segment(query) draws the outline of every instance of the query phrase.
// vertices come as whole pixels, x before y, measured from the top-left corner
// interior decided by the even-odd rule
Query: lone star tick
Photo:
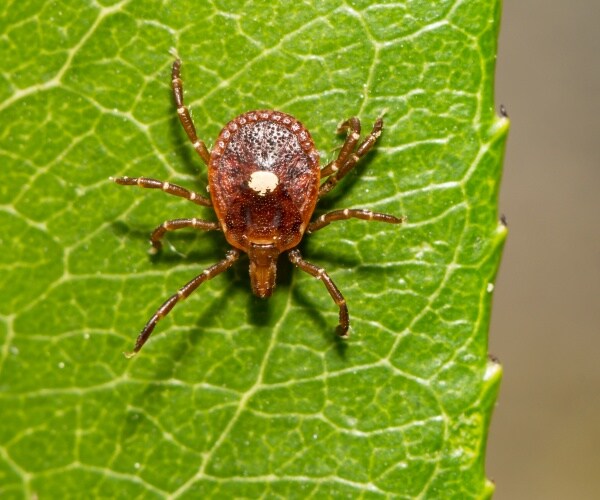
[[[320,169],[319,157],[310,134],[300,122],[288,114],[271,110],[250,111],[236,117],[223,128],[211,152],[197,135],[194,125],[183,98],[183,85],[180,75],[181,61],[176,59],[172,68],[172,89],[180,121],[196,151],[208,168],[209,198],[174,184],[144,177],[123,177],[111,179],[118,184],[156,189],[214,209],[218,222],[195,219],[177,219],[165,221],[152,232],[150,240],[154,252],[161,249],[161,240],[166,232],[186,228],[222,231],[231,247],[224,259],[205,270],[181,288],[161,305],[139,334],[133,351],[125,355],[131,358],[143,347],[158,322],[169,313],[178,302],[186,298],[204,282],[230,268],[243,252],[248,253],[251,284],[253,294],[263,298],[271,296],[275,285],[277,259],[280,253],[287,252],[289,260],[302,270],[322,281],[339,309],[339,336],[348,337],[349,315],[345,299],[325,270],[304,260],[297,247],[306,232],[312,233],[335,221],[353,218],[399,224],[405,219],[363,209],[334,210],[310,221],[318,200],[334,188],[375,144],[382,131],[382,118],[377,119],[370,134],[360,143],[360,121],[355,116],[339,125],[338,132],[348,133],[336,159]]]

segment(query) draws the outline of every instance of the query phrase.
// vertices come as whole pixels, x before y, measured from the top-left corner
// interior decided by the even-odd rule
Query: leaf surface
[[[4,182],[0,186],[0,342],[0,495],[4,498],[118,497],[171,498],[239,497],[478,498],[490,496],[493,488],[484,475],[484,443],[501,373],[487,358],[487,339],[492,291],[506,229],[497,220],[498,185],[508,121],[494,115],[493,78],[500,3],[490,0],[386,2],[357,1],[281,2],[84,2],[11,2],[1,15],[0,159]],[[200,135],[209,146],[227,121],[248,109],[278,109],[298,117],[311,132],[325,163],[334,157],[343,140],[334,130],[343,119],[359,115],[365,133],[382,114],[386,127],[376,149],[318,206],[317,213],[343,208],[365,208],[409,217],[403,227],[355,220],[336,223],[304,239],[301,248],[306,260],[325,267],[348,301],[352,323],[349,341],[336,340],[337,309],[322,285],[281,258],[276,293],[266,302],[250,293],[246,259],[202,287],[162,321],[137,359],[125,360],[139,330],[164,299],[227,252],[222,234],[171,233],[163,253],[151,259],[146,252],[149,232],[164,220],[195,216],[215,220],[210,210],[158,192],[118,186],[108,180],[109,175],[150,176],[203,192],[207,173],[179,125],[170,94],[171,46],[181,55],[186,99]]]

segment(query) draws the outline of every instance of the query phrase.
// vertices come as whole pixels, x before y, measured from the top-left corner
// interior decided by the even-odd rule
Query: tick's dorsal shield
[[[249,253],[250,243],[266,244],[274,243],[280,252],[291,249],[299,243],[315,208],[320,181],[319,156],[309,133],[299,121],[287,114],[270,110],[260,110],[245,113],[230,121],[222,130],[212,150],[209,166],[209,186],[214,209],[230,244]]]

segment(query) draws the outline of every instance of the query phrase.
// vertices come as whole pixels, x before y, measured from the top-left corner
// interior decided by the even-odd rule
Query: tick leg
[[[298,250],[296,249],[287,252],[291,262],[305,272],[322,281],[336,304],[339,306],[339,318],[338,333],[341,338],[348,338],[349,320],[349,315],[345,299],[330,277],[323,268],[314,265],[304,260]]]
[[[120,185],[136,185],[143,188],[154,189],[159,189],[169,194],[187,199],[199,205],[206,206],[212,206],[211,200],[195,192],[189,190],[178,185],[165,182],[150,178],[141,177],[137,178],[123,177],[114,178],[110,177],[111,180]]]
[[[321,169],[321,178],[327,177],[337,172],[340,168],[345,163],[348,156],[354,149],[360,137],[361,126],[358,118],[352,117],[340,125],[337,130],[337,134],[341,134],[344,130],[349,132],[336,160],[331,162]]]
[[[230,250],[225,258],[221,261],[205,270],[200,274],[181,288],[161,305],[145,326],[137,338],[133,351],[124,354],[127,358],[131,358],[137,354],[149,338],[157,323],[169,313],[178,302],[186,298],[204,282],[216,276],[231,267],[234,262],[238,259],[240,252],[237,250]]]
[[[378,213],[363,209],[345,209],[343,210],[336,210],[323,215],[322,215],[308,225],[307,230],[310,233],[314,232],[328,225],[333,221],[346,220],[352,218],[354,218],[371,221],[371,220],[395,224],[406,222],[404,217],[399,218],[388,214]]]
[[[161,249],[162,245],[161,239],[162,239],[166,232],[191,227],[195,229],[206,230],[220,230],[220,226],[217,222],[207,221],[194,218],[189,219],[178,219],[165,221],[152,232],[150,240],[152,246],[151,253],[156,253]]]
[[[184,129],[195,149],[204,162],[204,163],[208,165],[210,159],[210,155],[204,142],[197,137],[196,130],[188,109],[184,104],[183,93],[183,83],[180,77],[181,60],[177,58],[174,62],[172,68],[172,88],[175,101],[177,108],[177,112],[181,123]]]
[[[331,191],[340,180],[347,175],[362,157],[373,147],[381,133],[383,126],[382,118],[378,118],[375,123],[371,132],[358,147],[355,152],[348,155],[344,162],[335,173],[334,173],[320,186],[319,193],[319,198]]]

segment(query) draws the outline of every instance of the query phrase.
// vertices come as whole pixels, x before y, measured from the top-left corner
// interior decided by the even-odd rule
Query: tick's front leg
[[[330,277],[323,268],[314,265],[304,260],[298,250],[296,249],[287,252],[291,262],[305,272],[322,281],[336,304],[339,308],[339,318],[338,333],[341,338],[348,338],[349,322],[349,314],[345,299]]]
[[[136,341],[133,351],[124,354],[128,358],[135,356],[147,341],[154,329],[157,323],[169,313],[177,303],[186,298],[204,282],[214,277],[228,269],[238,259],[240,252],[237,250],[230,250],[227,254],[226,258],[214,265],[206,269],[199,275],[182,287],[173,295],[163,303],[151,318],[140,333]]]

